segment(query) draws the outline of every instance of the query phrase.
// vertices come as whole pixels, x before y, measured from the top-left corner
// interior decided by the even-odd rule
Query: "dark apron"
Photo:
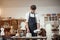
[[[33,35],[31,36],[37,36],[37,33],[33,33],[35,32],[33,31],[37,29],[37,24],[35,15],[34,13],[34,17],[30,17],[30,13],[29,15],[28,26],[31,34]]]

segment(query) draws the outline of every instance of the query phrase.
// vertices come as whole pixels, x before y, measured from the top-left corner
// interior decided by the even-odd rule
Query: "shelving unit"
[[[3,19],[5,20],[1,19],[0,20],[0,28],[3,27],[4,27],[5,31],[6,36],[7,35],[10,35],[10,30],[12,25],[15,32],[16,29],[16,31],[21,27],[19,27],[21,22],[24,22],[26,20],[24,19]],[[17,33],[14,32],[13,34],[15,35]]]
[[[59,35],[59,27],[60,23],[59,25],[60,21],[59,23],[60,16],[60,13],[53,13],[51,14],[45,14],[46,16],[44,18],[45,23],[50,23],[52,26],[52,30],[51,30],[53,34],[52,36],[55,37],[58,35]]]

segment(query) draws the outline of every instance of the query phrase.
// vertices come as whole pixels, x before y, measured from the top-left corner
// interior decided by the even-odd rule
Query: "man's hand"
[[[27,33],[31,32],[30,31],[28,26],[28,22],[25,22],[26,24]]]
[[[30,33],[30,31],[31,30],[27,29],[27,33]]]

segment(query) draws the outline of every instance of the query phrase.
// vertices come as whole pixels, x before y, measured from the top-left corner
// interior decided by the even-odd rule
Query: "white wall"
[[[37,5],[37,12],[41,14],[48,13],[60,13],[60,0],[3,0],[2,3],[2,11],[3,11],[1,15],[6,17],[9,16],[17,18],[22,17],[24,18],[25,15],[29,10],[30,12],[29,7],[29,6],[33,4]]]
[[[21,8],[17,7],[19,8],[4,8],[3,11],[2,16],[6,16],[7,18],[7,16],[10,17],[8,16],[19,18],[19,17],[23,17],[24,19],[24,15],[28,12],[30,11],[28,7],[19,7]],[[39,7],[38,6],[37,11],[39,14],[52,13],[60,13],[60,7]],[[6,15],[6,14],[7,14],[8,15]]]

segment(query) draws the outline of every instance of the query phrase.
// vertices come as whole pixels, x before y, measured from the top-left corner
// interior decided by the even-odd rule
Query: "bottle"
[[[13,34],[14,32],[13,26],[11,26],[10,33]]]
[[[60,24],[59,26],[59,35],[60,33]]]

